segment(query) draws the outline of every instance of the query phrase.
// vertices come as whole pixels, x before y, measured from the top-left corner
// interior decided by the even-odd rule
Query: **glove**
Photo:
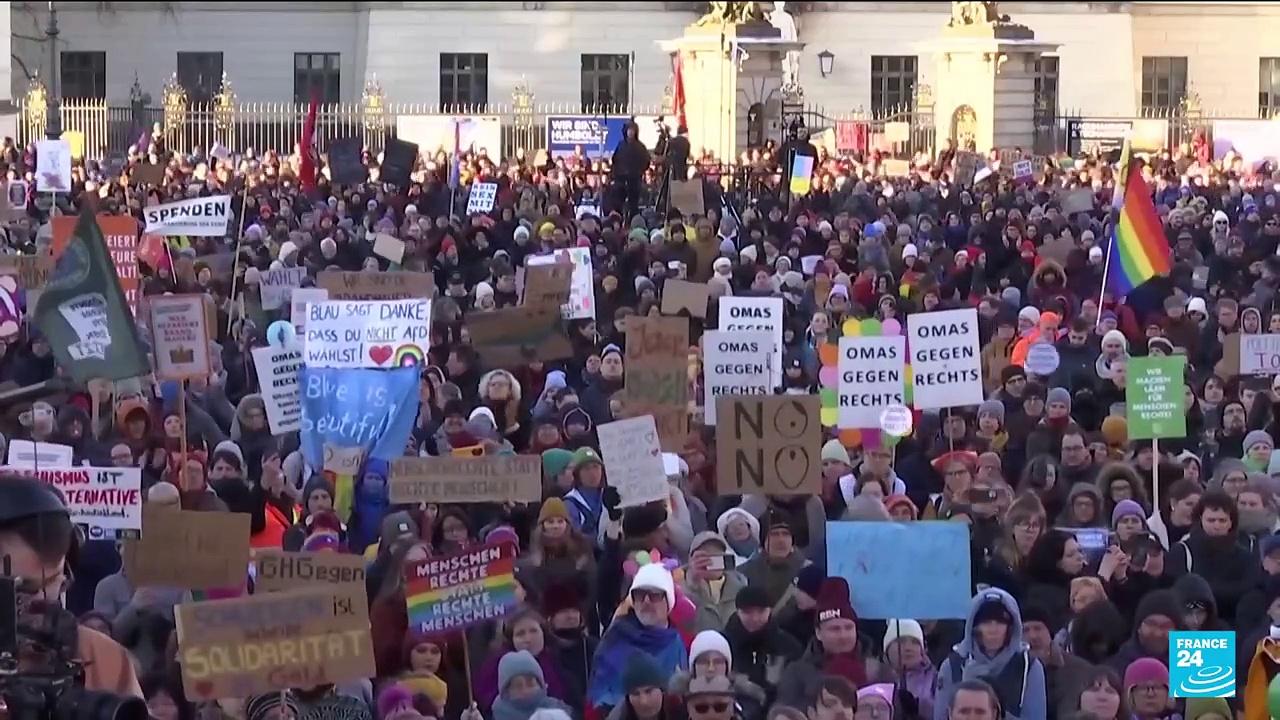
[[[615,487],[609,486],[602,491],[602,501],[605,508],[611,521],[619,521],[622,517],[622,511],[619,507],[621,500],[618,490]]]

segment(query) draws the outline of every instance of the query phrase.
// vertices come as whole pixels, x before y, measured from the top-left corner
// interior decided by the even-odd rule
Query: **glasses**
[[[700,702],[690,705],[694,712],[701,714],[712,713],[723,713],[727,711],[730,704],[726,701],[715,701],[713,702]]]
[[[890,709],[882,705],[860,704],[855,711],[858,718],[887,718],[891,716]]]
[[[632,600],[637,603],[644,602],[652,602],[665,601],[667,595],[663,591],[643,589],[636,589],[630,593]]]
[[[1157,683],[1155,684],[1140,684],[1133,686],[1133,690],[1143,694],[1152,695],[1167,695],[1169,687],[1165,684]]]

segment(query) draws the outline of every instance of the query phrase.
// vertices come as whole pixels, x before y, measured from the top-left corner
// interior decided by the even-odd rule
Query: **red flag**
[[[684,89],[682,65],[682,53],[676,52],[674,59],[673,106],[677,121],[677,127],[687,127],[685,89]]]
[[[314,146],[315,140],[315,126],[318,107],[318,97],[313,93],[309,106],[308,111],[304,124],[300,150],[301,157],[300,166],[300,184],[304,191],[314,190],[317,183],[317,166]]]

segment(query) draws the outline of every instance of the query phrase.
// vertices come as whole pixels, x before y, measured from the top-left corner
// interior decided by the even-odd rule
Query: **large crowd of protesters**
[[[141,467],[147,502],[250,514],[253,547],[363,554],[377,675],[361,681],[195,704],[184,695],[173,614],[190,592],[132,584],[113,541],[90,541],[42,593],[63,600],[92,638],[91,687],[142,696],[157,720],[305,718],[484,720],[913,720],[971,719],[1214,720],[1269,718],[1267,687],[1280,668],[1280,530],[1279,381],[1239,374],[1235,335],[1280,332],[1280,173],[1231,158],[1215,161],[1186,146],[1140,159],[1173,257],[1173,270],[1118,298],[1102,287],[1116,171],[1107,158],[1049,159],[1028,182],[1015,182],[992,151],[989,177],[959,186],[951,147],[889,178],[878,155],[828,156],[800,136],[744,158],[770,172],[798,152],[818,158],[811,192],[788,197],[782,171],[767,193],[729,197],[710,154],[693,155],[682,131],[662,154],[640,145],[632,130],[606,165],[534,151],[502,159],[468,151],[452,188],[449,156],[426,154],[403,189],[378,182],[378,152],[366,153],[370,181],[340,187],[322,169],[317,188],[302,190],[299,152],[247,151],[224,160],[173,152],[161,134],[132,150],[120,176],[108,176],[94,158],[76,164],[68,205],[141,219],[143,207],[172,199],[230,193],[237,222],[226,237],[171,242],[168,261],[141,266],[143,294],[208,293],[216,303],[215,374],[190,382],[183,409],[147,378],[109,398],[74,387],[6,407],[3,437],[70,444],[78,465]],[[334,514],[335,487],[301,459],[297,435],[271,435],[250,349],[265,345],[266,324],[243,311],[262,273],[283,266],[322,270],[430,272],[436,289],[431,349],[421,371],[421,407],[406,454],[438,455],[471,445],[541,458],[541,503],[403,506],[358,497],[348,524]],[[714,428],[703,427],[700,337],[716,325],[716,304],[726,295],[783,299],[783,393],[817,394],[820,346],[838,340],[847,321],[963,307],[978,308],[985,403],[924,414],[895,448],[844,444],[832,430],[821,449],[821,493],[797,496],[732,496],[717,465]],[[675,277],[710,286],[706,321],[690,316],[690,431],[679,452],[668,454],[670,501],[623,509],[605,471],[594,428],[619,418],[628,318],[659,314],[665,283]],[[827,574],[826,523],[841,520],[904,523],[945,519],[969,526],[972,600],[967,619],[859,618],[847,581]],[[496,366],[469,346],[468,319],[520,303],[515,276],[529,256],[588,246],[594,259],[595,317],[567,322],[572,358]],[[497,540],[517,542],[520,608],[503,619],[447,634],[418,634],[407,623],[403,563]],[[1126,364],[1132,356],[1185,355],[1186,437],[1131,443],[1124,415]],[[1172,700],[1168,647],[1171,630],[1235,630],[1237,698]],[[26,323],[0,347],[0,381],[25,388],[61,375],[47,339]],[[36,252],[46,218],[35,204],[5,228],[13,252]],[[664,178],[706,178],[704,213],[673,205]],[[1047,377],[1025,368],[1027,337],[1056,343],[1061,364]],[[477,180],[499,183],[494,211],[466,215],[466,189]],[[33,176],[32,148],[4,148],[10,180]],[[399,269],[372,251],[377,233],[405,241]],[[163,183],[141,188],[128,177],[143,162],[166,165]],[[11,555],[15,534],[46,556],[21,522],[0,526],[0,547]],[[1088,210],[1064,213],[1063,199],[1082,187],[1092,193]],[[675,563],[633,561],[654,551]],[[809,274],[800,258],[822,256]]]

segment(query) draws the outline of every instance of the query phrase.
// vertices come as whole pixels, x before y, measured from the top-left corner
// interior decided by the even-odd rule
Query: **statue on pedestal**
[[[780,40],[786,42],[796,42],[798,38],[797,27],[793,16],[785,10],[785,0],[775,0],[773,10],[769,14],[768,19],[770,24],[780,32]],[[796,91],[799,87],[799,66],[801,53],[795,50],[786,52],[783,56],[783,90],[788,91]]]
[[[998,4],[994,1],[961,1],[952,3],[952,9],[951,18],[948,24],[949,27],[972,25],[992,24],[1011,21],[1007,15],[1001,15],[998,10]]]
[[[732,25],[758,23],[765,22],[764,13],[757,2],[727,0],[709,1],[709,10],[693,24],[702,27],[714,25]]]

